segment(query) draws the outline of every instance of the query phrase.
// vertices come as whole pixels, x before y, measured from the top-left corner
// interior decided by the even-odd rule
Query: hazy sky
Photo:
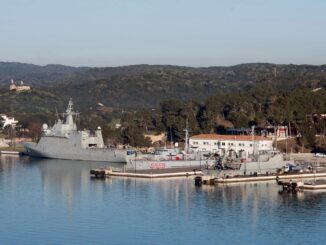
[[[25,62],[37,64],[61,64],[77,66],[114,66],[134,64],[169,64],[195,66],[231,65],[249,62],[262,62],[308,64],[326,64],[326,0],[182,0],[0,0],[0,60]]]

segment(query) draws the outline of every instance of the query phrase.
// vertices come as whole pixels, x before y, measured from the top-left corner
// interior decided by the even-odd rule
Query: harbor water
[[[89,172],[90,168],[107,167],[106,163],[38,159],[34,158],[13,156],[1,156],[0,169],[0,244],[278,244],[324,244],[326,221],[326,192],[279,193],[279,188],[274,181],[259,183],[251,183],[195,187],[193,177],[149,180],[149,179],[110,178],[102,180],[90,179]]]

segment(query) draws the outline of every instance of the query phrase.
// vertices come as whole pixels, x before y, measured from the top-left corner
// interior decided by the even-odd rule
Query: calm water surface
[[[198,244],[325,244],[326,214],[326,192],[313,193],[285,194],[278,193],[279,187],[273,182],[254,184],[240,184],[218,187],[195,187],[192,178],[153,180],[110,178],[103,180],[94,180],[89,178],[89,170],[94,167],[107,166],[103,163],[92,163],[76,161],[48,160],[1,156],[0,169],[0,244]]]

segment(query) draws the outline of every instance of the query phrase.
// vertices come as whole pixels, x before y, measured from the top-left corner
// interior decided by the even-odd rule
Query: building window
[[[225,142],[222,142],[222,146],[225,146]]]

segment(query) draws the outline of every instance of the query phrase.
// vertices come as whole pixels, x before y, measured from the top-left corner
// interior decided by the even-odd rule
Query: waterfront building
[[[226,155],[246,158],[252,154],[258,154],[265,151],[269,151],[273,150],[273,141],[271,138],[259,136],[241,135],[230,135],[208,134],[201,134],[190,137],[189,141],[189,145],[192,150],[199,151],[206,151],[224,156]]]
[[[288,126],[280,125],[274,125],[276,126],[270,125],[266,125],[268,126],[259,127],[255,127],[254,132],[255,130],[255,135],[258,135],[272,138],[276,140],[282,140],[287,139],[290,135]],[[252,128],[229,128],[222,131],[222,134],[243,135],[251,135],[252,133]],[[296,133],[296,129],[291,128],[292,134],[294,130],[295,134]]]

